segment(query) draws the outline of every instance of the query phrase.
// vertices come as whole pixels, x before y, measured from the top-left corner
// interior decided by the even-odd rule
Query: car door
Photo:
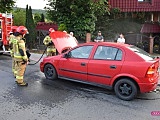
[[[112,78],[117,74],[118,74],[122,66],[123,62],[122,58],[123,54],[122,50],[119,49],[114,47],[106,46],[98,46],[93,57],[94,58],[90,60],[88,64],[88,81],[96,83],[101,84],[109,85]]]
[[[59,65],[59,75],[62,77],[73,79],[79,80],[83,80],[86,81],[87,79],[87,70],[89,58],[91,51],[93,47],[94,46],[86,46],[88,45],[84,46],[78,47],[72,50],[68,53],[67,52],[67,56],[70,56],[66,58],[61,58]]]

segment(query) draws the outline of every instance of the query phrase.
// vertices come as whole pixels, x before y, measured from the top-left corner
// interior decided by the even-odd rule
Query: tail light
[[[151,78],[152,77],[157,73],[159,65],[159,62],[157,62],[155,63],[148,68],[146,75],[146,77]]]

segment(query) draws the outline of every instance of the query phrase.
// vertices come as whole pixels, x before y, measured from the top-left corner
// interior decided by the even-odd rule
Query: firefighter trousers
[[[12,71],[14,76],[16,77],[16,67],[15,69],[16,63],[13,57],[12,58]]]
[[[15,62],[14,58],[12,58],[12,71],[15,78],[17,73],[16,66],[16,60]]]
[[[55,56],[56,54],[56,52],[47,52],[47,57],[50,56]]]
[[[22,61],[16,61],[16,66],[15,66],[17,74],[16,72],[16,82],[19,83],[23,83],[24,81],[24,75],[26,68],[27,64]]]

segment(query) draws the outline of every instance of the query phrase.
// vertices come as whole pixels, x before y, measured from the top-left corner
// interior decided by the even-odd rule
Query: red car
[[[54,80],[55,79],[60,78],[68,80],[80,82],[94,85],[111,89],[115,91],[116,96],[123,100],[131,100],[135,98],[139,92],[142,93],[153,91],[157,87],[159,74],[158,70],[159,64],[159,60],[154,58],[149,54],[141,49],[138,48],[132,45],[125,44],[121,44],[109,42],[100,42],[98,43],[93,42],[89,43],[86,43],[78,45],[64,53],[60,53],[59,55],[51,57],[47,57],[43,59],[43,60],[40,64],[40,70],[44,73],[46,78]],[[55,42],[55,40],[52,41]]]

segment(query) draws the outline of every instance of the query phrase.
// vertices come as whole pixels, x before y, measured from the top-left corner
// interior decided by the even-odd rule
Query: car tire
[[[117,97],[123,100],[129,101],[134,99],[137,95],[138,91],[137,87],[134,82],[129,79],[121,79],[117,81],[114,87],[114,90]]]
[[[57,74],[56,70],[53,65],[49,64],[47,64],[46,66],[45,64],[44,71],[45,77],[50,80],[58,79],[57,78]]]

